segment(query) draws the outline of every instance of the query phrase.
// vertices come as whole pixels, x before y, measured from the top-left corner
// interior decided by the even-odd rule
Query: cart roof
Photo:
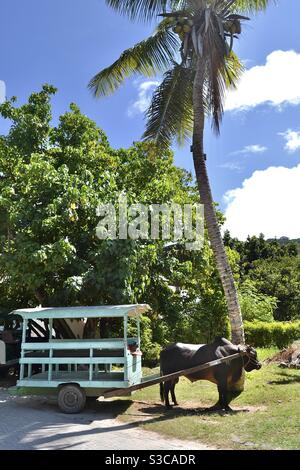
[[[21,309],[11,312],[11,315],[19,315],[25,319],[52,319],[80,318],[123,317],[127,316],[130,317],[137,317],[150,310],[150,306],[146,304],[136,304],[134,305],[102,306],[72,307],[35,308],[27,309]]]

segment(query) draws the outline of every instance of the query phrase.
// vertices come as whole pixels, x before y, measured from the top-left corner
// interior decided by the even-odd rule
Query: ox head
[[[257,370],[261,369],[262,366],[258,359],[256,350],[252,347],[250,346],[246,346],[242,349],[245,353],[244,357],[243,355],[244,368],[247,372],[251,372],[253,370]]]

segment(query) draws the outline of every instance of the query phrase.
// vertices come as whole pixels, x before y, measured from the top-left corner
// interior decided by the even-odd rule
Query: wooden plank
[[[132,317],[137,317],[150,310],[150,306],[141,304],[136,304],[134,305],[102,306],[75,307],[53,308],[44,308],[26,309],[14,310],[11,314],[19,315],[26,319],[47,319],[54,318],[52,319],[95,318],[118,318],[127,316]]]
[[[242,352],[230,356],[209,362],[192,368],[183,370],[170,374],[162,376],[158,378],[153,378],[144,381],[138,384],[132,386],[127,388],[126,392],[130,391],[130,392],[138,390],[161,383],[162,382],[170,381],[185,375],[191,375],[202,370],[214,367],[227,362],[230,362],[235,359],[241,357],[246,354]],[[104,392],[104,398],[107,398],[117,396],[121,396],[126,391],[123,389],[116,389]]]
[[[93,349],[108,349],[106,350],[115,349],[123,349],[124,340],[97,340],[93,341],[89,340],[53,340],[49,343],[22,343],[22,349],[27,351],[50,350],[68,350],[72,349],[76,350]]]
[[[52,376],[50,382],[48,379],[48,372],[36,374],[30,378],[28,377],[17,382],[17,387],[27,387],[40,389],[41,388],[56,388],[60,385],[68,383],[75,383],[84,388],[89,388],[99,389],[99,393],[96,395],[100,396],[103,390],[114,388],[126,388],[130,385],[129,382],[124,381],[124,376],[122,372],[113,372],[109,374],[101,372],[95,374],[92,381],[89,380],[89,370],[84,371],[72,372],[64,371],[52,372]]]
[[[78,380],[70,378],[66,378],[51,380],[50,382],[46,380],[36,380],[32,378],[31,380],[28,379],[24,379],[17,382],[17,387],[29,387],[33,389],[36,388],[56,388],[63,384],[71,383],[75,383],[84,388],[100,389],[98,396],[104,396],[100,391],[105,390],[115,387],[119,390],[122,386],[128,391],[128,383],[121,381],[113,380],[107,381],[109,380],[95,380],[91,381],[87,380]]]
[[[61,365],[70,364],[87,364],[85,365],[94,364],[124,364],[125,360],[124,357],[107,357],[103,358],[99,357],[91,358],[88,357],[84,358],[78,358],[74,357],[70,358],[59,358],[55,357],[51,359],[49,358],[42,358],[26,357],[20,360],[20,364],[47,364],[51,363],[55,365],[56,364],[63,364]]]

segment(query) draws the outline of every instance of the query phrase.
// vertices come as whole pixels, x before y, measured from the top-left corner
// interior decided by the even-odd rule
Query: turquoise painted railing
[[[127,348],[127,342],[137,341],[137,338],[130,338],[126,339],[69,340],[58,340],[52,339],[47,343],[23,343],[20,362],[20,379],[18,382],[18,386],[57,387],[62,383],[75,382],[84,387],[102,388],[127,387],[141,381],[142,371],[140,356],[133,356]],[[67,353],[70,351],[87,351],[88,357],[55,357],[58,351],[62,351]],[[32,375],[32,370],[33,366],[42,366],[42,372],[36,375]],[[95,356],[95,351],[100,352],[105,349],[106,353],[104,357]],[[50,355],[46,357],[35,357],[31,354],[37,353],[37,356],[42,352]],[[124,367],[121,371],[112,371],[113,365]],[[120,355],[109,356],[109,351],[120,351]],[[86,366],[88,370],[79,370],[81,366]],[[67,370],[61,370],[61,366],[67,367]],[[30,358],[25,355],[31,353]],[[104,367],[104,370],[100,370],[100,366]]]

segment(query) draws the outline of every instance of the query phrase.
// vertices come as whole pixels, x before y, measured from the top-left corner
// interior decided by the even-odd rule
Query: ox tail
[[[164,384],[162,381],[160,384],[160,397],[163,404],[165,402],[164,389]]]

